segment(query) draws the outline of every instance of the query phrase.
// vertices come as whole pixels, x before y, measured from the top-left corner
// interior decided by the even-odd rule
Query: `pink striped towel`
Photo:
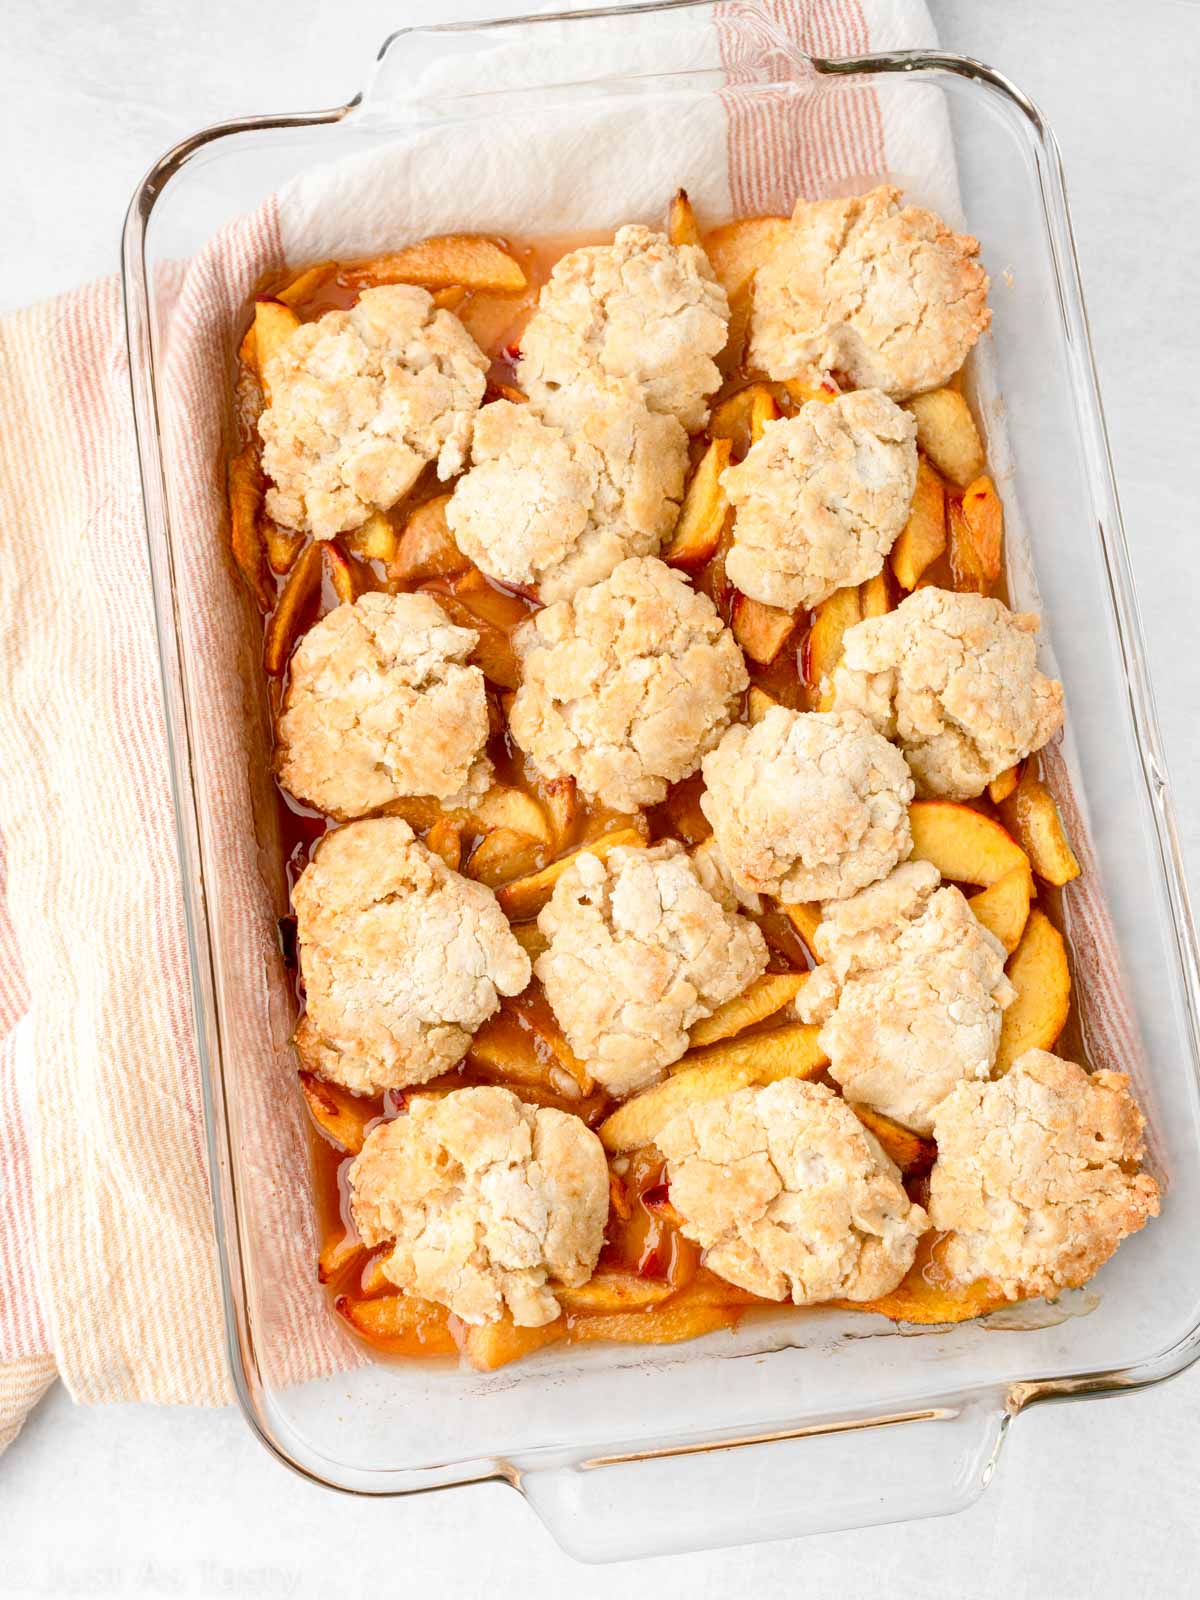
[[[0,570],[0,653],[7,689],[0,717],[0,1173],[0,1451],[57,1373],[77,1400],[219,1403],[229,1399],[167,761],[118,288],[110,279],[0,323],[0,503],[8,544]],[[227,809],[215,822],[223,889],[263,1005],[235,1032],[252,1041],[238,1081],[243,1138],[260,1141],[265,1178],[259,1228],[277,1247],[276,1273],[310,1285],[313,1242],[299,1129],[278,1108],[292,1104],[286,1018],[271,999],[280,977],[270,938],[274,910],[255,857],[253,775],[247,780],[235,652],[246,609],[223,546],[218,466],[221,394],[235,316],[258,274],[271,263],[379,244],[345,236],[329,181],[270,201],[182,266],[164,367],[177,437],[176,522],[193,532],[177,574],[198,682],[197,751]],[[830,101],[738,95],[749,65],[734,3],[718,11],[710,51],[729,83],[704,198],[727,214],[784,209],[797,194],[827,193],[933,162],[952,185],[952,163],[940,112],[921,128],[895,126],[870,88]],[[772,22],[812,55],[844,55],[928,43],[932,36],[922,0],[765,0]],[[274,1330],[276,1376],[286,1381],[347,1359],[314,1292],[306,1287]],[[1112,957],[1102,907],[1091,902],[1090,871],[1081,890],[1094,936],[1084,981],[1103,1010]],[[1109,1004],[1114,1054],[1120,1054],[1122,1020]],[[648,193],[666,194],[670,178],[650,171]],[[641,154],[628,181],[646,183]]]

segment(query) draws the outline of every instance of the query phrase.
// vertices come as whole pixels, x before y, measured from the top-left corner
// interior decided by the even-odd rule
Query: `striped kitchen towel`
[[[186,941],[118,284],[110,279],[0,322],[0,498],[6,547],[0,566],[0,655],[6,686],[0,722],[0,1451],[57,1373],[77,1400],[216,1404],[229,1399]],[[223,391],[238,311],[264,269],[335,253],[363,254],[419,233],[457,227],[567,230],[655,216],[683,176],[703,217],[789,209],[796,196],[844,191],[891,175],[920,199],[955,213],[954,167],[941,97],[905,96],[903,115],[870,86],[834,97],[741,92],[763,65],[763,42],[745,22],[755,12],[809,55],[841,56],[931,43],[932,31],[922,0],[733,0],[704,15],[671,14],[671,62],[724,69],[726,90],[655,140],[628,109],[571,106],[558,139],[520,116],[521,57],[498,48],[488,84],[518,95],[485,151],[458,149],[444,127],[424,153],[386,151],[310,171],[176,268],[161,367],[174,525],[189,530],[177,553],[178,612],[192,669],[194,755],[217,811],[206,819],[209,905],[221,905],[228,947],[243,953],[245,1014],[235,1018],[238,1139],[257,1154],[262,1177],[249,1219],[284,1291],[266,1320],[263,1358],[279,1383],[329,1371],[352,1357],[311,1281],[314,1243],[284,980],[273,938],[279,872],[258,830],[265,747],[243,728],[241,667],[252,615],[225,553],[220,462]],[[1103,906],[1088,903],[1096,968],[1081,976],[1106,1016],[1119,1055],[1124,1029]],[[561,24],[549,24],[536,72],[545,80]],[[1089,870],[1081,818],[1074,835]],[[796,69],[779,55],[780,80]]]

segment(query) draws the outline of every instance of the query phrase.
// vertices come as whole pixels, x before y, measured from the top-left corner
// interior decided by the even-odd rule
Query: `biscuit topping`
[[[399,818],[385,817],[351,823],[324,836],[292,892],[307,1007],[296,1034],[296,1046],[306,1067],[363,1095],[424,1082],[453,1067],[466,1053],[472,1032],[499,1007],[501,995],[516,995],[529,983],[530,966],[491,890],[450,870]]]
[[[669,1120],[656,1139],[667,1160],[671,1202],[683,1217],[682,1231],[705,1247],[705,1265],[725,1279],[764,1298],[806,1304],[837,1298],[868,1301],[895,1288],[913,1263],[918,1239],[929,1222],[921,1207],[910,1203],[895,1166],[847,1105],[823,1085],[788,1078],[765,1087],[741,1089],[726,1098],[703,1102]]]
[[[835,370],[847,373],[856,389],[877,388],[897,400],[942,385],[956,372],[990,320],[987,276],[978,261],[979,241],[953,232],[938,216],[917,206],[900,206],[900,190],[883,185],[865,195],[797,203],[790,228],[756,275],[750,346],[750,362],[776,379],[799,377],[814,379]]]
[[[611,245],[588,246],[571,252],[558,261],[540,295],[538,308],[522,334],[519,381],[532,400],[539,404],[547,394],[584,376],[633,378],[650,410],[674,415],[690,432],[700,429],[706,420],[708,398],[722,382],[715,360],[727,339],[728,303],[702,250],[696,245],[670,245],[665,235],[640,226],[619,228]]]
[[[663,800],[668,784],[691,774],[737,711],[737,699],[749,682],[741,652],[708,597],[694,590],[681,575],[654,558],[631,558],[621,563],[608,578],[540,611],[516,636],[523,663],[523,680],[512,706],[510,726],[513,737],[547,778],[574,776],[583,792],[616,809],[631,809]]]
[[[960,800],[977,797],[998,774],[1041,748],[1062,727],[1063,686],[1037,670],[1037,615],[1011,612],[1000,600],[928,587],[913,592],[890,614],[861,621],[844,633],[842,658],[832,680],[837,710],[858,710],[904,749],[920,794]]]
[[[1012,1299],[1028,1293],[1049,1295],[1085,1283],[1113,1253],[1124,1236],[1137,1231],[1159,1211],[1159,1188],[1151,1176],[1128,1170],[1142,1159],[1144,1119],[1129,1093],[1127,1076],[1103,1070],[1089,1075],[1076,1064],[1039,1049],[1021,1055],[1001,1080],[962,1084],[940,1104],[933,1121],[939,1156],[931,1178],[930,1207],[934,1227],[953,1231],[945,1250],[946,1266],[962,1283],[990,1277]]]
[[[326,538],[361,525],[375,509],[389,509],[409,490],[425,464],[436,461],[439,478],[451,476],[464,465],[473,417],[483,398],[488,361],[453,313],[434,309],[430,294],[419,287],[396,285],[365,289],[350,310],[335,310],[299,327],[269,362],[263,376],[271,398],[259,421],[264,469],[273,482],[266,495],[266,511],[280,524]]]
[[[725,907],[705,889],[693,863],[677,840],[667,840],[650,849],[617,848],[603,861],[585,852],[565,871],[537,922],[550,945],[534,969],[574,1052],[611,1093],[623,1096],[649,1085],[688,1050],[688,1028],[747,987],[767,967],[767,947],[757,926]]]
[[[542,600],[549,604],[606,577],[627,556],[655,554],[676,520],[687,462],[687,434],[673,418],[648,411],[633,385],[580,383],[547,397],[547,417],[533,406],[500,401],[482,408],[475,425],[471,469],[458,483],[446,515],[460,549],[491,577],[512,585],[537,585]]]
[[[877,390],[860,390],[829,401],[809,400],[793,417],[769,423],[742,463],[725,470],[720,481],[736,511],[732,547],[725,561],[729,579],[750,598],[788,610],[813,607],[840,588],[875,577],[906,522],[916,481],[915,419]]]
[[[540,1326],[560,1316],[554,1284],[579,1285],[591,1275],[601,1248],[608,1211],[608,1168],[601,1143],[579,1118],[556,1110],[532,1107],[498,1086],[457,1090],[437,1099],[414,1096],[407,1113],[374,1128],[350,1171],[351,1204],[357,1232],[368,1247],[395,1240],[382,1271],[405,1292],[443,1304],[468,1324],[497,1321],[506,1307],[518,1326]]]
[[[919,1133],[930,1133],[939,1103],[964,1079],[985,1080],[996,1057],[1002,1011],[1015,996],[1004,971],[1005,953],[1000,941],[979,923],[958,888],[939,885],[939,871],[928,862],[909,862],[850,899],[826,905],[814,942],[822,962],[800,993],[796,1007],[807,1022],[824,1022],[819,1041],[830,1058],[830,1072],[850,1101],[865,1103]]]
[[[734,724],[702,763],[706,789],[699,804],[712,825],[723,860],[740,888],[794,902],[844,898],[887,874],[912,849],[907,807],[913,796],[912,780],[902,755],[862,717],[853,713],[797,713],[777,705],[753,726]]]
[[[292,657],[284,709],[279,721],[277,766],[280,782],[295,796],[338,818],[361,816],[401,796],[428,795],[444,800],[486,785],[491,766],[481,754],[488,734],[488,713],[483,673],[465,662],[478,637],[473,630],[453,625],[432,595],[371,593],[351,605],[338,605],[303,636]]]

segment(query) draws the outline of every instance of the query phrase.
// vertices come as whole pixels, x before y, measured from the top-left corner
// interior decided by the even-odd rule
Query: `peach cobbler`
[[[1087,1069],[1060,901],[1079,868],[1037,756],[1063,725],[1063,687],[1039,668],[1038,619],[1005,604],[1002,508],[960,374],[990,316],[978,245],[888,188],[701,230],[682,190],[662,231],[634,224],[592,241],[435,237],[365,262],[325,261],[263,284],[238,355],[236,448],[229,463],[232,552],[260,607],[293,894],[284,947],[296,953],[300,1082],[311,1116],[322,1245],[317,1270],[342,1318],[378,1350],[415,1357],[456,1352],[485,1371],[557,1341],[675,1342],[729,1326],[767,1304],[828,1305],[937,1325],[1082,1284],[1159,1208],[1157,1183],[1141,1170],[1143,1119],[1122,1074]]]

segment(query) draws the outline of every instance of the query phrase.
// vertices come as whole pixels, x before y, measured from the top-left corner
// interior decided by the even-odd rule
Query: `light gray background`
[[[1200,1367],[1164,1388],[1101,1404],[1043,1407],[1017,1421],[994,1485],[974,1508],[953,1519],[602,1569],[581,1568],[562,1556],[515,1493],[493,1484],[384,1504],[340,1498],[293,1478],[255,1443],[238,1414],[141,1408],[75,1409],[57,1387],[0,1465],[0,1592],[24,1595],[319,1595],[341,1586],[360,1595],[502,1596],[567,1590],[572,1596],[681,1597],[804,1594],[815,1599],[895,1590],[927,1600],[1195,1594],[1200,1553],[1195,1481],[1200,1463]],[[1087,296],[1184,841],[1193,865],[1200,862],[1200,765],[1197,578],[1200,329],[1195,264],[1200,226],[1200,5],[1182,0],[933,0],[943,43],[1004,69],[1045,109],[1063,145]],[[313,7],[300,0],[208,0],[188,6],[164,0],[5,0],[0,37],[0,312],[115,270],[120,220],[132,188],[158,153],[196,127],[230,115],[336,104],[356,90],[377,43],[397,25],[517,9],[487,0],[357,0]]]

